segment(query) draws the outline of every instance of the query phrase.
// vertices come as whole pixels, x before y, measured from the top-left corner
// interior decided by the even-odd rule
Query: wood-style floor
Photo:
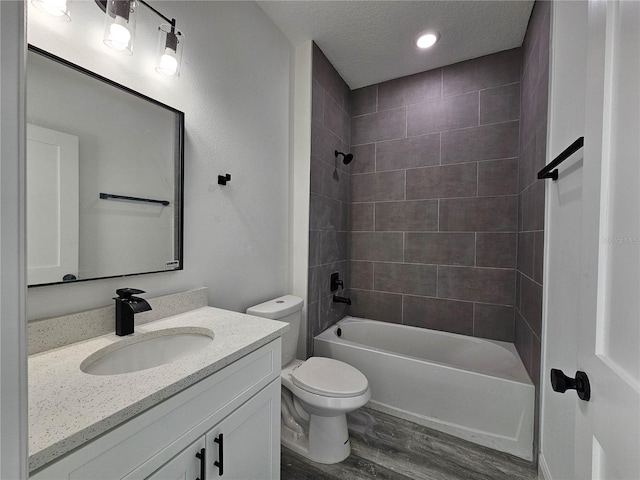
[[[533,480],[538,477],[532,464],[521,459],[474,444],[368,408],[363,408],[348,415],[352,454],[345,461],[332,465],[314,463],[283,447],[281,459],[281,480],[366,480],[370,479],[395,480]]]

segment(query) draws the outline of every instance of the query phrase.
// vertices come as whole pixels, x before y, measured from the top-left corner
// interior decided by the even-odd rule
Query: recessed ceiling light
[[[437,42],[439,38],[439,34],[436,32],[426,33],[421,35],[417,40],[416,44],[419,48],[424,49],[428,48],[432,46]]]

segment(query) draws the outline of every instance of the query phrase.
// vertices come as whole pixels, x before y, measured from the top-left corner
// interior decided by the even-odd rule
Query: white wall
[[[290,95],[292,45],[254,2],[163,1],[156,4],[163,14],[174,18],[186,37],[181,75],[178,79],[163,78],[154,71],[157,18],[142,6],[137,25],[134,56],[124,56],[110,50],[102,44],[103,14],[93,1],[71,1],[72,22],[50,22],[40,11],[29,12],[29,42],[153,98],[185,112],[185,194],[184,271],[34,288],[28,291],[28,315],[30,319],[62,314],[109,304],[116,288],[127,286],[140,288],[155,296],[205,285],[209,288],[211,305],[241,311],[251,305],[288,292],[289,287]],[[217,185],[217,175],[231,173],[231,182],[225,187]]]
[[[0,312],[0,478],[10,480],[27,478],[27,389],[25,299],[26,284],[24,210],[21,200],[24,196],[24,177],[25,173],[24,152],[25,133],[23,128],[24,116],[24,20],[22,3],[15,1],[1,1],[0,7],[0,97]]]

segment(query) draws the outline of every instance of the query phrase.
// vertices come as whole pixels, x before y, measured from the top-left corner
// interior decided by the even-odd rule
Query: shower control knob
[[[551,381],[552,389],[557,392],[563,393],[567,390],[575,389],[579,398],[585,401],[589,401],[590,397],[590,385],[588,377],[586,373],[581,371],[577,371],[574,378],[567,377],[560,369],[551,369]]]

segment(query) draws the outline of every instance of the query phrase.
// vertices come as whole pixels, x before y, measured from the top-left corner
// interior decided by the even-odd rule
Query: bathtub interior
[[[529,384],[533,384],[513,344],[495,340],[481,339],[453,333],[432,330],[353,317],[346,317],[317,336],[328,341],[339,339],[353,345],[365,345],[392,354],[396,354],[463,369],[472,372],[494,376]],[[339,327],[342,335],[336,335]]]

